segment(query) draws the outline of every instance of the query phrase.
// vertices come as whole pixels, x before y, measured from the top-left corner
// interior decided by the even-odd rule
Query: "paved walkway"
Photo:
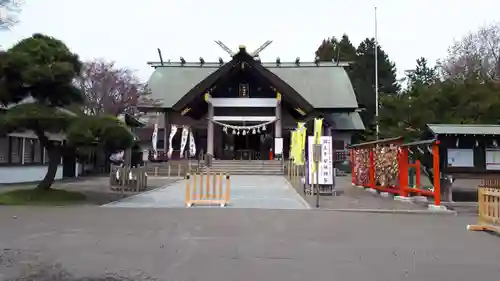
[[[371,209],[372,210],[427,210],[427,204],[414,204],[406,202],[397,201],[392,198],[383,197],[379,194],[374,194],[366,190],[351,185],[350,177],[336,177],[336,190],[340,192],[340,196],[321,196],[320,201],[320,208],[326,209],[363,210]],[[311,206],[315,207],[316,201],[316,196],[305,195],[302,188],[298,188],[297,190]]]
[[[250,208],[273,209],[306,209],[310,207],[302,198],[287,182],[283,176],[250,176],[236,175],[231,177],[231,202],[228,208]],[[106,207],[154,208],[175,208],[184,207],[185,189],[185,181],[180,181],[169,186],[144,193],[116,202],[104,206]]]

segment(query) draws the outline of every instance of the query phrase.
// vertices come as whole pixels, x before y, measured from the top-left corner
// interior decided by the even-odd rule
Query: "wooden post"
[[[171,165],[169,162],[168,166],[167,177],[170,178],[171,176]]]
[[[225,175],[221,174],[220,175],[220,176],[218,188],[217,198],[221,200],[224,200],[223,185],[224,180],[223,177]]]
[[[400,195],[404,197],[408,197],[408,176],[409,178],[408,169],[409,169],[408,164],[408,147],[400,147],[399,157],[398,161],[399,167],[398,175],[399,173],[399,179]]]
[[[420,160],[416,160],[415,163],[415,179],[416,177],[415,185],[417,189],[421,189],[421,164]]]
[[[353,186],[357,185],[356,178],[355,164],[355,160],[354,153],[355,155],[355,150],[356,149],[353,148],[349,149],[351,170],[351,178],[352,184]]]
[[[138,192],[139,180],[139,175],[137,173],[138,168],[136,167],[132,168],[131,167],[132,178],[131,180],[130,191],[133,191]],[[134,174],[135,176],[135,181],[134,178]]]
[[[439,149],[439,145],[440,143],[438,139],[433,145],[432,147],[433,157],[433,161],[434,189],[434,194],[435,206],[439,206],[441,202],[441,198],[440,177],[441,179],[440,172],[440,164]]]
[[[230,200],[230,175],[228,172],[226,175],[226,181],[225,198],[226,204],[228,204]]]
[[[215,199],[217,198],[216,193],[218,176],[219,178],[220,174],[216,173],[213,174],[213,179],[212,184],[211,193],[209,197],[213,199]]]
[[[369,187],[371,188],[375,188],[375,155],[374,148],[368,148],[370,149],[369,154],[369,161],[370,165],[369,174]]]
[[[204,194],[206,199],[210,198],[210,180],[211,174],[209,170],[206,174],[206,178],[205,179],[206,183],[205,190],[205,194]]]
[[[371,149],[370,148],[369,161],[369,181],[372,174],[373,176],[374,181],[375,179],[376,172],[375,157],[375,153],[371,151]],[[368,182],[369,186],[371,185],[370,181],[369,183]],[[375,181],[374,183],[373,187],[375,187]]]
[[[202,199],[203,197],[203,173],[199,173],[199,184],[198,191],[197,195],[198,199]]]
[[[115,175],[114,172],[113,165],[110,166],[109,183],[109,184],[111,188],[114,184],[114,179]]]
[[[297,170],[296,172],[297,176],[296,174],[297,180],[297,184],[296,182],[297,187],[300,186],[300,167],[301,166],[297,165],[295,166]]]
[[[293,183],[294,187],[296,185],[297,175],[297,165],[295,164],[293,164]]]
[[[197,185],[197,180],[198,174],[193,174],[192,176],[193,184],[192,188],[191,197],[193,200],[197,198],[198,194]]]
[[[158,166],[155,166],[154,171],[154,175],[157,176],[158,176]]]
[[[190,206],[191,198],[191,191],[190,180],[190,176],[189,172],[186,176],[185,196],[185,204],[188,206]],[[196,177],[194,177],[195,182],[196,181]],[[195,185],[194,186],[195,188]]]

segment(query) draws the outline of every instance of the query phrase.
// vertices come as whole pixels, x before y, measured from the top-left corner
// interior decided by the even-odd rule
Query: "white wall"
[[[0,165],[0,184],[15,183],[30,182],[39,181],[43,179],[47,171],[47,166],[19,166],[1,167]],[[58,168],[55,178],[57,180],[62,179],[63,172],[62,174],[63,168],[61,164]]]

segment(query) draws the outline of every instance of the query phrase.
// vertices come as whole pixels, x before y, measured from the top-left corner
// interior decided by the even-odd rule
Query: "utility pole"
[[[375,67],[374,65],[375,73],[375,94],[376,104],[375,102],[376,107],[375,111],[376,121],[376,138],[378,141],[379,137],[379,120],[378,122],[379,114],[379,91],[378,70],[378,34],[377,11],[377,7],[375,7],[374,10],[374,37],[375,41],[374,52],[374,57],[375,55],[374,61]]]

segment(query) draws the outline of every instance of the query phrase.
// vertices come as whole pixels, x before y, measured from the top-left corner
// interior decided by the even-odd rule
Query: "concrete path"
[[[287,182],[283,176],[252,176],[236,175],[231,177],[231,202],[228,208],[250,208],[273,209],[306,209],[310,207],[303,199]],[[116,202],[104,205],[106,207],[152,208],[174,208],[185,207],[184,203],[185,193],[185,181],[180,181],[169,186],[144,193]]]

